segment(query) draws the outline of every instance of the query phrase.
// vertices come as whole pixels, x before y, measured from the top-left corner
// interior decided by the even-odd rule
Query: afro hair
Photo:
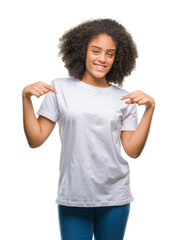
[[[65,32],[63,36],[59,40],[59,45],[58,43],[59,51],[58,56],[62,56],[62,59],[69,73],[69,76],[77,78],[82,79],[86,69],[85,67],[87,48],[90,41],[94,38],[101,34],[106,34],[112,38],[116,45],[116,52],[114,61],[111,70],[107,73],[106,77],[106,81],[110,83],[112,82],[121,87],[125,76],[129,76],[136,65],[136,59],[138,56],[136,45],[133,40],[131,35],[120,23],[115,20],[111,19],[97,19],[95,20],[87,20]]]

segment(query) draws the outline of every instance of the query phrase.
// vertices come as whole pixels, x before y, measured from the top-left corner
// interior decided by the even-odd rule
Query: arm
[[[41,116],[37,119],[35,115],[31,99],[31,96],[34,95],[37,97],[39,97],[50,91],[56,92],[55,91],[55,89],[54,89],[50,86],[46,84],[41,82],[36,82],[38,83],[32,84],[24,88],[22,93],[23,107],[23,121],[25,134],[27,138],[28,143],[31,148],[39,147],[48,137],[52,131],[56,123],[46,118]]]
[[[137,131],[122,131],[121,134],[121,140],[125,151],[130,157],[135,158],[139,157],[145,145],[149,131],[151,122],[155,107],[155,103],[153,98],[144,93],[140,91],[136,91],[134,92],[129,94],[121,98],[124,99],[129,98],[131,99],[125,103],[129,104],[136,103],[139,105],[145,105],[146,107],[145,111],[139,124],[136,130]]]

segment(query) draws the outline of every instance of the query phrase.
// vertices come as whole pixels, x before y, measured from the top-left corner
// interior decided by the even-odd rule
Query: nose
[[[106,62],[106,58],[104,53],[100,53],[102,54],[99,54],[99,59],[98,59],[101,63],[105,63]]]

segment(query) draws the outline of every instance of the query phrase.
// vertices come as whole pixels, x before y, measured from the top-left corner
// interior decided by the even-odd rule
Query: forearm
[[[30,147],[35,147],[40,138],[41,132],[39,123],[35,115],[31,99],[30,97],[26,97],[22,95],[23,105],[23,121],[25,134],[26,136]]]
[[[135,158],[139,156],[141,153],[145,145],[148,135],[151,123],[152,117],[154,112],[155,106],[154,107],[146,108],[146,109],[138,126],[135,132],[134,132],[129,140],[130,151],[134,153],[133,154]]]

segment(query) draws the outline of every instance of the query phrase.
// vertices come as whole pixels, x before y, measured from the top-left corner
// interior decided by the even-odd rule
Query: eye
[[[93,51],[94,54],[98,54],[100,52],[96,50]]]
[[[113,57],[115,55],[110,53],[109,53],[107,54],[109,57]]]

